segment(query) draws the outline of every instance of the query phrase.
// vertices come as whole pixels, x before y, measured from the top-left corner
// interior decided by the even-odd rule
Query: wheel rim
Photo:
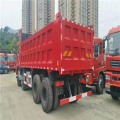
[[[99,86],[102,91],[103,89],[103,80],[101,78],[99,81]]]
[[[47,95],[46,90],[47,89],[43,88],[42,93],[43,98],[42,96],[43,100],[43,104],[45,105],[47,100]]]

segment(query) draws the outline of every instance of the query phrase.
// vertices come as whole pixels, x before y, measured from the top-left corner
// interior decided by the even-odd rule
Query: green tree
[[[16,52],[17,50],[17,40],[15,39],[13,40],[12,40],[10,44],[7,45],[7,49],[11,51],[13,54],[13,49],[14,47]]]
[[[4,31],[7,35],[9,28],[7,26],[4,28]]]

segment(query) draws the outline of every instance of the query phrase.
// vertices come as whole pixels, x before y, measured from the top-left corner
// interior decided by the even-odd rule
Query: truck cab
[[[14,54],[7,54],[7,66],[9,66],[10,70],[14,70],[15,72],[16,66],[16,58]]]
[[[96,88],[96,92],[97,94],[101,94],[103,93],[103,89],[105,86],[105,76],[104,72],[105,68],[105,55],[106,57],[105,52],[105,41],[104,41],[100,38],[96,38],[95,36],[94,41],[94,46],[95,44],[94,53],[94,59],[93,57],[94,61],[94,67],[92,72],[87,74],[85,74],[85,75],[81,80],[80,79],[81,83],[86,84],[91,86],[95,86]]]
[[[5,54],[4,53],[0,53],[0,62],[4,64],[2,65],[5,65]]]
[[[106,92],[108,94],[110,94],[113,99],[116,100],[120,97],[120,26],[119,25],[118,27],[111,29],[108,34],[105,38],[107,41],[107,50],[106,65],[106,85],[110,86],[110,90],[107,89]]]

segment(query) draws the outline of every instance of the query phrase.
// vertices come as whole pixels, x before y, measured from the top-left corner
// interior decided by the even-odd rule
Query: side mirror
[[[103,48],[103,53],[105,53],[105,48]]]
[[[95,44],[95,53],[98,53],[98,46],[99,48],[98,44]]]
[[[93,54],[95,55],[93,56],[98,57],[98,52]]]

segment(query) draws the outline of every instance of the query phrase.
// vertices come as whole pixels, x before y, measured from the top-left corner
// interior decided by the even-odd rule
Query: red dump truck
[[[116,100],[120,97],[120,26],[117,27],[110,30],[108,35],[105,38],[106,41],[107,39],[107,50],[106,65],[106,83],[109,87],[110,85],[110,90],[107,89],[106,92],[108,94],[110,94],[113,99]]]
[[[41,102],[42,104],[43,111],[47,113],[56,108],[58,103],[58,97],[63,96],[63,100],[60,100],[60,105],[63,105],[69,103],[75,102],[79,99],[83,98],[92,94],[91,89],[86,87],[82,86],[79,80],[86,73],[90,73],[93,69],[94,66],[93,61],[93,56],[94,48],[93,41],[94,31],[92,27],[89,27],[81,25],[71,21],[66,20],[68,19],[63,19],[60,12],[56,15],[56,20],[55,20],[51,23],[30,37],[24,40],[24,37],[29,35],[27,35],[23,34],[21,29],[19,35],[19,54],[17,58],[18,63],[17,64],[16,70],[17,78],[17,82],[18,86],[22,86],[22,88],[25,92],[28,88],[32,88],[33,98],[35,103],[37,104]]]
[[[86,85],[95,86],[96,88],[96,93],[98,94],[102,94],[103,92],[103,88],[105,88],[105,55],[106,57],[105,52],[105,40],[103,40],[100,38],[94,38],[94,43],[96,46],[96,48],[94,50],[94,68],[92,72],[90,73],[86,73],[80,80],[80,82],[84,84],[84,85],[88,84]]]
[[[0,53],[0,62],[4,64],[5,66],[5,54],[4,53]]]
[[[15,72],[16,68],[16,58],[14,54],[7,54],[7,67],[8,65],[10,70],[14,70]]]

